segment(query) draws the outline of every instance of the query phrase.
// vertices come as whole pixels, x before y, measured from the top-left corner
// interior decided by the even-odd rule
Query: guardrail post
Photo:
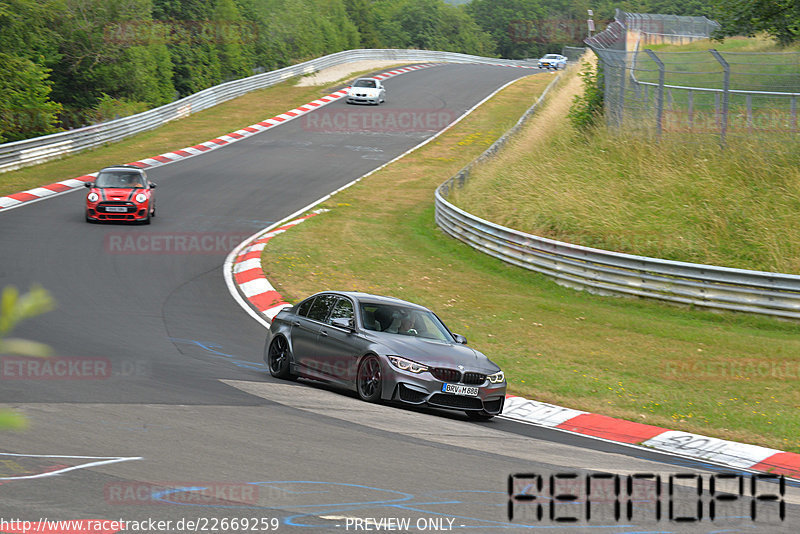
[[[645,51],[652,60],[657,64],[659,71],[658,91],[656,97],[656,129],[658,138],[660,139],[662,134],[663,116],[664,93],[665,71],[664,63],[658,57],[651,49],[645,49]]]
[[[709,51],[720,64],[723,68],[723,83],[722,106],[722,115],[720,123],[720,139],[721,145],[725,145],[726,139],[730,90],[730,66],[728,63],[716,49],[710,49]]]

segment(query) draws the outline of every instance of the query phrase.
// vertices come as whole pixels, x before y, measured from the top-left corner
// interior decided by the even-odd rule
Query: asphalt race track
[[[0,402],[28,415],[29,430],[0,432],[0,521],[94,519],[165,522],[128,526],[140,532],[235,532],[401,531],[526,532],[536,529],[613,532],[796,532],[800,521],[800,490],[786,487],[786,519],[780,522],[775,503],[744,498],[718,505],[716,522],[710,521],[708,500],[700,522],[670,522],[668,516],[693,517],[697,510],[696,479],[677,479],[672,510],[665,490],[659,522],[645,478],[638,479],[645,491],[630,498],[634,519],[613,517],[614,494],[600,501],[587,522],[584,505],[556,509],[555,516],[579,515],[582,521],[574,525],[548,520],[547,477],[603,471],[618,474],[695,474],[707,487],[711,476],[728,469],[500,419],[484,423],[469,422],[462,414],[369,405],[350,395],[307,382],[289,383],[270,378],[261,360],[265,331],[230,298],[220,269],[226,255],[238,242],[402,153],[434,133],[419,124],[387,131],[325,131],[322,114],[343,113],[361,120],[367,113],[421,112],[454,119],[507,81],[532,73],[526,69],[473,65],[447,65],[416,71],[386,80],[387,103],[380,107],[354,107],[339,101],[281,126],[206,154],[147,171],[157,185],[158,215],[151,226],[86,224],[82,211],[83,193],[72,193],[0,212],[0,287],[40,284],[53,293],[58,309],[24,324],[14,335],[49,343],[60,357],[79,363],[66,379],[50,379],[38,368],[33,379],[27,363],[4,358],[0,380]],[[540,475],[545,482],[538,501],[514,500],[509,520],[509,475],[516,476],[512,493],[531,495]],[[202,250],[164,250],[177,239],[202,240]],[[758,524],[750,518],[752,501],[758,505]],[[760,494],[779,491],[776,484],[767,484]],[[16,531],[1,522],[0,532]]]

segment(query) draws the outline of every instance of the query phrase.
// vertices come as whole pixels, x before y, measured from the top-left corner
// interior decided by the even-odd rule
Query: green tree
[[[359,46],[362,48],[378,48],[382,46],[380,38],[376,28],[376,19],[372,2],[369,0],[346,0],[345,5],[348,16],[357,28],[359,35]]]
[[[538,0],[474,0],[466,6],[467,10],[483,30],[489,33],[497,44],[497,53],[504,58],[516,59],[539,56],[541,49],[541,39],[537,38],[539,27],[546,18],[547,11]]]
[[[764,31],[771,36],[782,46],[786,46],[800,39],[800,0],[715,0],[714,17],[722,26],[716,37],[722,38],[726,36],[741,35],[751,36]]]
[[[102,93],[146,103],[151,107],[172,101],[175,92],[171,82],[172,64],[165,43],[159,40],[159,26],[153,22],[151,14],[153,7],[151,0],[129,0],[120,3],[101,0],[64,0],[64,9],[57,15],[56,26],[60,36],[59,51],[62,59],[53,67],[54,98],[72,108],[83,109],[93,108]]]
[[[252,48],[245,43],[250,41],[247,27],[236,4],[231,0],[217,0],[213,15],[217,51],[220,61],[220,72],[223,80],[243,78],[251,74],[252,60]]]
[[[15,141],[56,132],[57,116],[61,109],[60,104],[50,100],[51,84],[48,78],[48,70],[27,59],[16,57],[0,52],[0,142]]]

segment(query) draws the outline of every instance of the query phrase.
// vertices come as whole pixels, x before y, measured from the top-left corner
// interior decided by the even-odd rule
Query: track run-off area
[[[57,301],[56,310],[22,324],[13,334],[49,344],[58,357],[74,363],[70,376],[7,375],[0,382],[0,403],[27,416],[27,430],[0,432],[0,520],[47,521],[97,519],[129,521],[128,529],[146,532],[321,531],[399,531],[528,532],[535,529],[616,532],[795,531],[800,521],[800,491],[790,483],[784,490],[785,520],[779,521],[775,499],[752,499],[751,482],[760,496],[776,495],[780,489],[743,471],[738,479],[714,479],[728,468],[502,419],[476,424],[455,413],[365,404],[349,394],[305,381],[286,383],[269,377],[262,360],[265,330],[231,298],[221,270],[226,256],[239,242],[407,151],[446,126],[499,87],[533,72],[527,69],[467,64],[434,66],[386,79],[387,103],[378,108],[348,106],[340,100],[281,125],[204,154],[147,170],[150,179],[158,184],[158,215],[151,226],[85,224],[82,193],[70,193],[0,212],[0,287],[43,285]],[[377,109],[386,115],[410,111],[428,118],[404,127],[343,133],[335,127],[336,112],[360,122]],[[589,518],[585,498],[571,508],[554,506],[554,495],[584,494],[588,479],[597,484]],[[739,481],[747,487],[741,499],[716,501],[716,520],[711,522],[712,483],[736,494]],[[614,489],[614,479],[585,477],[602,472],[618,475],[623,487]],[[179,241],[203,243],[199,248],[166,247]],[[578,525],[557,521],[569,515],[580,518]],[[16,532],[15,527],[0,522],[0,532]],[[663,490],[656,494],[656,476],[662,476]],[[536,493],[538,501],[519,498]]]

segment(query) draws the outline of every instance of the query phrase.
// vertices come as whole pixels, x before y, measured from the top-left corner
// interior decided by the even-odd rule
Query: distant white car
[[[565,69],[567,62],[567,57],[562,55],[556,54],[547,54],[538,60],[538,67],[541,69],[545,68],[558,70],[559,69]]]
[[[346,103],[358,103],[379,105],[381,103],[385,102],[385,97],[386,93],[385,88],[380,81],[373,78],[358,78],[347,91]]]

